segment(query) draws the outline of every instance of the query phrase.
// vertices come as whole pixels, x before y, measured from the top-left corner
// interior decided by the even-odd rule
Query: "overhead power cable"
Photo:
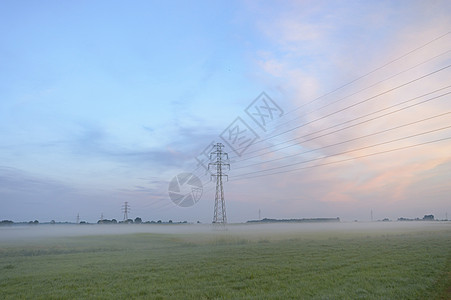
[[[301,144],[302,143],[306,142],[338,132],[367,123],[398,112],[423,104],[440,98],[451,94],[451,92],[448,92],[416,103],[415,103],[390,112],[362,121],[358,123],[347,126],[334,131],[299,142],[275,149],[270,151],[249,157],[241,159],[240,162],[241,162],[264,155],[268,154]],[[434,93],[441,90],[446,89],[451,87],[451,84],[449,86],[430,92],[396,104],[367,114],[366,115],[355,118],[312,132],[299,137],[293,138],[289,140],[274,144],[270,146],[250,151],[245,154],[249,154],[272,148],[278,146],[297,140],[302,139],[327,130],[367,117],[378,113],[384,111],[391,109],[400,105],[405,104],[412,101]]]
[[[257,171],[245,173],[243,174],[239,174],[233,177],[241,176],[245,176],[253,174],[265,172],[289,167],[296,165],[302,164],[319,160],[342,155],[371,148],[399,141],[404,140],[415,137],[436,132],[450,128],[451,128],[451,125],[443,127],[437,129],[431,130],[424,132],[395,139],[379,143],[368,146],[361,147],[356,149],[349,150],[334,154],[320,157],[299,162],[289,164],[285,165]]]
[[[412,70],[420,66],[437,58],[450,52],[451,52],[451,50],[447,50],[447,51],[441,53],[433,57],[423,61],[415,65],[395,74],[377,82],[359,90],[359,91],[350,94],[337,100],[333,101],[313,110],[309,111],[308,114],[315,112],[334,104],[338,102],[348,98],[356,95],[364,91],[376,86],[380,84],[396,77],[402,74]],[[300,118],[302,116],[298,116],[288,121],[278,125],[273,129],[276,130]],[[284,116],[288,115],[286,113]]]
[[[367,102],[381,96],[403,87],[418,81],[432,75],[451,67],[451,64],[446,66],[439,69],[414,79],[402,84],[378,94],[370,97],[348,106],[320,117],[308,122],[284,131],[280,133],[270,136],[264,139],[259,140],[254,143],[254,145],[268,140],[279,136],[310,124],[324,119],[359,105]],[[247,147],[242,147],[235,149],[236,151],[241,150],[246,148]],[[237,155],[230,157],[231,159],[240,156]]]
[[[445,37],[451,33],[451,31],[448,31],[448,32],[433,39],[418,47],[413,49],[406,53],[394,59],[389,61],[381,66],[366,73],[366,74],[362,75],[343,85],[316,98],[312,100],[307,103],[303,104],[288,112],[285,114],[288,114],[298,110],[318,100],[350,85],[355,82],[368,76],[378,71],[395,62],[400,60],[417,51]]]
[[[354,138],[344,141],[329,145],[314,149],[309,150],[294,154],[273,159],[260,162],[239,167],[235,167],[234,170],[255,166],[272,162],[285,159],[294,157],[316,151],[322,150],[327,148],[336,146],[354,141],[365,138],[388,132],[394,130],[409,126],[434,119],[440,117],[451,114],[451,111],[444,113],[440,114],[423,119],[390,128],[369,134]]]
[[[451,137],[443,138],[425,142],[406,146],[396,148],[377,152],[369,154],[358,156],[353,157],[341,160],[324,163],[315,165],[298,168],[284,171],[251,176],[252,177],[245,177],[241,178],[231,179],[231,181],[235,181],[260,177],[270,176],[273,175],[293,172],[301,170],[329,165],[339,163],[355,160],[382,154],[408,149],[429,144],[435,143],[447,140],[451,140]]]

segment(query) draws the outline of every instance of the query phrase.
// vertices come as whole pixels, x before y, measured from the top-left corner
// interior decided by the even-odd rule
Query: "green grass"
[[[451,231],[447,229],[424,232],[369,233],[351,233],[290,234],[285,236],[263,235],[257,237],[245,234],[235,235],[225,232],[206,235],[195,234],[175,235],[139,234],[61,238],[54,238],[26,243],[5,243],[0,246],[0,299],[129,299],[134,298],[157,299],[450,299],[451,275]]]

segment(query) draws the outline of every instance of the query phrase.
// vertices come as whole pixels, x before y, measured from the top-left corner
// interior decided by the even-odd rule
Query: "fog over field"
[[[219,228],[209,224],[181,224],[165,225],[129,224],[107,225],[92,224],[80,225],[64,225],[60,224],[54,225],[49,224],[41,225],[27,225],[5,226],[0,227],[0,242],[7,242],[18,241],[23,242],[39,240],[43,238],[62,237],[108,235],[119,235],[139,233],[145,233],[181,235],[186,237],[193,236],[216,237],[214,236],[225,237],[265,238],[272,239],[294,237],[330,237],[336,234],[395,234],[399,232],[422,232],[442,230],[449,232],[451,237],[451,222],[431,222],[421,221],[419,222],[359,222],[307,223],[245,224],[234,224]]]

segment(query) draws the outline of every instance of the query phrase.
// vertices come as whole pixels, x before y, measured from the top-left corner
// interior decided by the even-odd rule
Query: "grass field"
[[[332,225],[319,230],[296,228],[287,231],[283,229],[272,231],[267,227],[249,231],[232,227],[226,232],[198,232],[194,231],[163,233],[135,233],[116,235],[49,236],[31,239],[2,239],[0,247],[0,299],[129,299],[136,298],[159,299],[451,299],[451,223],[424,227],[420,226],[409,228],[349,229],[335,230]]]

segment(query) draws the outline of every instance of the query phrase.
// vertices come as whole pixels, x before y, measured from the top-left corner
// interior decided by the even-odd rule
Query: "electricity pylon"
[[[214,150],[210,154],[210,161],[213,161],[213,156],[217,157],[214,162],[209,163],[208,167],[210,170],[210,166],[216,166],[216,174],[210,175],[216,177],[216,185],[215,202],[213,222],[215,224],[220,224],[224,225],[227,223],[225,203],[223,185],[222,181],[222,177],[227,177],[227,180],[229,175],[223,174],[223,167],[230,169],[230,164],[223,161],[224,156],[228,162],[228,154],[222,150],[224,146],[221,142],[214,145]]]
[[[124,221],[128,220],[128,214],[130,210],[130,205],[129,207],[128,202],[124,202],[124,205],[122,206],[122,210],[124,214]]]

